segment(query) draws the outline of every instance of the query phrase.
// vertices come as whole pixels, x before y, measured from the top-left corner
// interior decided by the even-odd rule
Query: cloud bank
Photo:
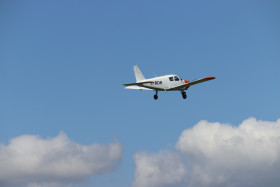
[[[192,128],[183,131],[176,145],[177,152],[171,151],[161,151],[156,154],[151,154],[140,152],[136,153],[134,157],[136,167],[135,174],[135,180],[132,187],[145,187],[182,186],[195,187],[199,186],[210,187],[229,186],[227,187],[270,186],[280,186],[280,119],[275,122],[263,121],[258,121],[254,118],[249,118],[236,127],[227,124],[215,123],[211,123],[207,121],[201,121]]]
[[[78,144],[70,140],[62,131],[57,137],[46,139],[42,139],[38,136],[30,135],[23,135],[10,140],[9,145],[0,145],[0,186],[10,187],[11,186],[15,187],[19,186],[24,187],[39,187],[46,186],[51,187],[70,186],[74,183],[88,179],[91,176],[96,176],[108,173],[117,168],[122,158],[123,147],[120,143],[116,142],[105,145],[101,145],[96,143],[87,146]]]
[[[136,169],[135,173],[136,179],[134,186],[161,186],[165,186],[182,183],[184,179],[187,174],[187,171],[181,156],[177,153],[168,151],[162,151],[157,154],[150,154],[145,152],[141,152],[137,153],[134,157],[136,165]]]

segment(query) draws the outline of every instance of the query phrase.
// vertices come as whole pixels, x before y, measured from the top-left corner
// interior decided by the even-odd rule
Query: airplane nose
[[[186,84],[190,82],[191,81],[185,80],[184,81]]]

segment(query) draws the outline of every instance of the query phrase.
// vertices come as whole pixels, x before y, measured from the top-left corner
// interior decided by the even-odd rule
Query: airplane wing
[[[126,86],[125,89],[131,89],[144,90],[152,90],[154,89],[144,88],[146,87],[134,86]]]
[[[182,85],[171,88],[173,90],[177,90],[184,89],[193,85],[205,82],[211,80],[215,79],[216,78],[212,76],[208,76],[210,77],[207,77],[200,79],[189,82]]]
[[[140,86],[146,83],[153,83],[153,81],[143,81],[141,82],[132,83],[126,84],[122,84],[125,86],[130,86],[135,85]]]
[[[187,82],[187,86],[190,86],[204,82],[215,79],[215,77],[211,76],[207,77],[197,80],[193,81],[192,81],[188,83]]]

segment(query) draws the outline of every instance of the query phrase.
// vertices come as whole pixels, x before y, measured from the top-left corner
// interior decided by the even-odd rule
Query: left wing
[[[208,76],[210,77],[207,77],[193,81],[186,83],[182,85],[171,88],[173,90],[177,90],[184,89],[193,85],[197,84],[211,80],[215,79],[216,78],[212,76]]]

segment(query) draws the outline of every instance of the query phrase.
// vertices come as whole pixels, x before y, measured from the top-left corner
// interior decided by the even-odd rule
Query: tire
[[[182,92],[182,96],[184,100],[185,98],[186,100],[187,96],[186,92]]]
[[[154,95],[154,99],[157,100],[158,99],[158,95]]]

